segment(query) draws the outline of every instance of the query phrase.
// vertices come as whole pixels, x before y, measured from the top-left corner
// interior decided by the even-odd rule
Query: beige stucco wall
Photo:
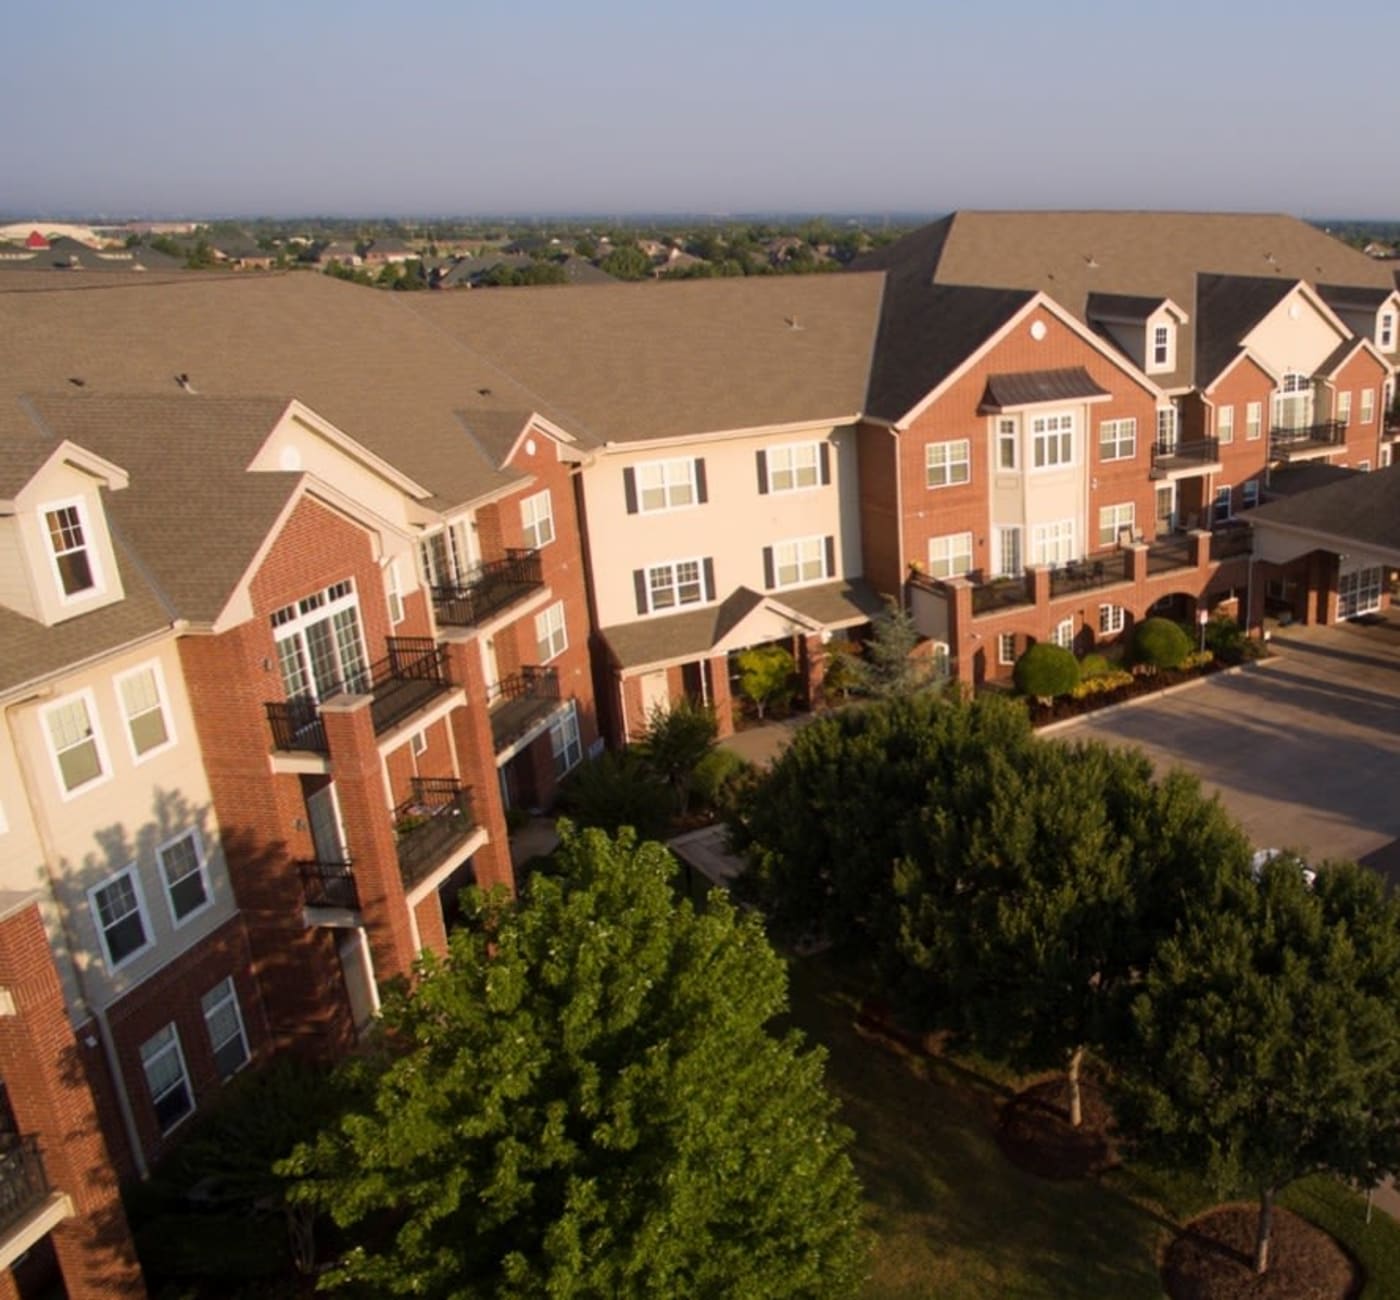
[[[1285,298],[1245,336],[1243,343],[1275,373],[1295,372],[1311,376],[1344,338],[1303,294],[1296,290]]]
[[[721,600],[740,585],[763,591],[763,547],[794,538],[835,536],[837,578],[861,574],[855,434],[853,427],[824,425],[782,434],[751,435],[665,447],[650,445],[603,453],[581,470],[591,563],[601,627],[637,620],[633,571],[662,562],[710,557],[714,563],[716,599]],[[623,470],[653,460],[701,457],[705,458],[708,503],[667,511],[630,514],[626,513]],[[759,494],[755,456],[759,449],[822,440],[830,443],[831,484],[799,491]]]
[[[67,993],[76,1013],[81,1002],[101,1009],[228,920],[236,909],[222,856],[216,819],[172,635],[113,656],[100,666],[66,674],[43,695],[10,702],[4,706],[5,730],[0,739],[0,772],[9,831],[0,836],[0,888],[46,890],[53,902],[45,908],[57,952],[70,952],[73,966]],[[66,796],[50,750],[44,707],[80,691],[89,691],[90,717],[94,708],[104,776]],[[112,972],[109,968],[87,891],[133,863],[137,867],[150,947]],[[115,680],[121,673],[150,662],[158,663],[163,681],[166,721],[173,743],[135,759]],[[202,844],[209,905],[176,925],[157,858],[158,847],[194,828]]]
[[[1097,405],[1079,403],[1029,408],[1020,413],[1019,471],[996,470],[990,477],[989,500],[991,528],[1017,526],[1024,528],[1022,543],[1024,564],[1034,562],[1034,526],[1073,519],[1075,530],[1075,553],[1080,556],[1089,548],[1087,512],[1089,470],[1097,437]],[[1071,412],[1075,420],[1073,464],[1063,467],[1035,469],[1033,465],[1032,424],[1035,417],[1056,415]],[[996,464],[995,419],[987,421],[988,464]]]

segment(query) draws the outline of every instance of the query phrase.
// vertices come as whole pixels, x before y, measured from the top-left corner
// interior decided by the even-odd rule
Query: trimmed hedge
[[[1016,687],[1021,693],[1043,699],[1053,698],[1071,693],[1080,680],[1080,666],[1072,653],[1064,648],[1047,642],[1033,645],[1017,660],[1013,672]]]
[[[1193,648],[1189,637],[1177,623],[1165,618],[1153,617],[1136,624],[1132,636],[1132,652],[1134,661],[1159,669],[1174,669],[1180,667]]]
[[[1080,660],[1080,676],[1081,682],[1094,678],[1107,675],[1115,671],[1114,665],[1104,655],[1097,653],[1088,653]]]

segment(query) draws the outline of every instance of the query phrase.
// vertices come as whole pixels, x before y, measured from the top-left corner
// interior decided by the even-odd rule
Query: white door
[[[357,928],[338,931],[337,946],[348,1003],[357,1033],[363,1033],[370,1024],[378,1009],[378,999],[374,984],[374,977],[371,958],[363,929]]]
[[[1158,536],[1174,531],[1177,523],[1177,486],[1175,482],[1169,482],[1156,487],[1156,531]]]
[[[666,710],[670,703],[666,670],[643,674],[640,679],[641,699],[643,714],[643,722],[649,721],[656,709]]]
[[[1356,570],[1340,576],[1338,618],[1347,619],[1380,611],[1384,584],[1384,570],[1380,567],[1371,567]]]

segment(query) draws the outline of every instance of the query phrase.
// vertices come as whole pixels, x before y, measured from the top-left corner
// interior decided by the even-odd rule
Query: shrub
[[[1085,655],[1080,662],[1080,673],[1081,683],[1089,679],[1103,676],[1114,671],[1113,666],[1105,655],[1097,653],[1091,653]]]
[[[1017,689],[1022,693],[1046,700],[1071,693],[1080,680],[1079,664],[1069,650],[1048,642],[1032,645],[1016,662],[1013,675]]]
[[[1079,699],[1110,693],[1133,682],[1133,677],[1131,673],[1121,669],[1111,668],[1105,672],[1081,679],[1071,693],[1072,698]]]
[[[1132,637],[1133,660],[1155,669],[1174,669],[1179,667],[1192,650],[1191,640],[1179,625],[1166,618],[1154,617],[1145,620],[1135,626]]]
[[[691,791],[701,806],[723,812],[732,806],[736,790],[755,770],[753,765],[739,755],[729,750],[717,748],[708,752],[695,768],[691,778]]]
[[[1191,670],[1208,666],[1215,662],[1215,655],[1208,649],[1203,651],[1192,651],[1182,661],[1179,667],[1185,670]]]
[[[740,653],[737,660],[740,671],[739,687],[742,694],[755,706],[759,719],[763,720],[769,708],[781,713],[790,702],[795,690],[796,663],[792,655],[780,645],[769,644],[751,648]]]
[[[1233,665],[1257,658],[1260,652],[1258,643],[1250,639],[1236,620],[1226,615],[1216,615],[1205,626],[1205,645],[1221,663]]]
[[[615,834],[623,826],[633,826],[642,840],[664,838],[674,806],[673,793],[641,754],[632,748],[620,752],[606,751],[596,759],[583,761],[560,785],[559,806],[583,826],[601,828]]]

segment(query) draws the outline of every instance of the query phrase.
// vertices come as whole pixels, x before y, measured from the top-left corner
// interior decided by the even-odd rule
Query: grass
[[[1179,1225],[1216,1201],[1198,1181],[1132,1167],[1093,1182],[1051,1182],[1020,1171],[1004,1159],[992,1135],[997,1106],[1016,1086],[1011,1077],[975,1062],[957,1062],[901,1053],[864,1038],[854,1026],[858,992],[826,958],[806,958],[791,965],[792,1020],[828,1051],[827,1081],[843,1103],[843,1120],[857,1133],[853,1156],[866,1196],[873,1251],[865,1300],[937,1296],[942,1300],[1163,1300],[1156,1257]],[[1364,1200],[1331,1179],[1305,1179],[1288,1189],[1280,1201],[1334,1234],[1363,1265],[1369,1279],[1361,1300],[1400,1296],[1400,1226],[1378,1210],[1366,1226]]]

